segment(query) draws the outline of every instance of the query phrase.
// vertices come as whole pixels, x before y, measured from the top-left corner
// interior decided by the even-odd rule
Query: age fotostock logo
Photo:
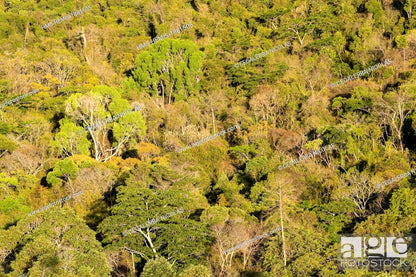
[[[383,237],[371,237],[367,236],[361,237],[347,237],[341,237],[341,247],[340,251],[341,257],[341,267],[345,268],[349,267],[358,268],[363,268],[368,267],[375,270],[382,270],[390,268],[401,268],[407,264],[403,260],[407,258],[409,244],[412,240],[412,236],[400,237],[393,237],[389,236]]]

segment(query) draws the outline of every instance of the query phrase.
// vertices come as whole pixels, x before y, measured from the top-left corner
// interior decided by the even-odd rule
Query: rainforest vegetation
[[[381,186],[376,185],[416,168],[416,0],[71,0],[1,0],[0,5],[0,103],[36,91],[0,109],[0,276],[130,276],[157,277],[264,276],[411,276],[416,270],[416,254],[409,248],[406,269],[341,268],[339,262],[342,236],[402,236],[416,232],[416,175],[412,174]],[[343,84],[331,87],[331,83],[387,60],[392,62]],[[284,43],[289,45],[238,67],[233,65]],[[239,127],[181,152],[177,150],[234,126]],[[332,144],[333,148],[306,159],[299,157]],[[278,167],[295,159],[302,161],[284,168]]]

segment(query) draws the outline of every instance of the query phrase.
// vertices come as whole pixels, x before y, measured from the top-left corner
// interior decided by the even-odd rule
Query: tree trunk
[[[84,30],[84,27],[82,27],[82,31],[81,36],[83,40],[83,51],[85,59],[85,61],[89,64],[90,64],[87,56],[86,53],[87,42]]]
[[[94,146],[94,150],[95,154],[94,152],[95,158],[98,162],[99,161],[101,156],[99,152],[98,146],[98,142],[94,136],[93,131],[90,129],[88,130],[90,134],[93,141]]]
[[[132,260],[133,274],[134,275],[135,274],[135,270],[134,257],[133,253],[131,251]]]
[[[285,247],[284,227],[283,218],[283,211],[282,194],[282,188],[280,183],[279,186],[279,192],[280,210],[280,216],[281,226],[282,244],[283,255],[284,263],[285,268],[287,264],[286,250]]]
[[[163,86],[163,82],[164,81],[160,80],[160,84],[162,89],[162,105],[164,109],[164,100],[165,96],[164,98],[165,93],[164,84]]]
[[[72,184],[72,182],[70,178],[69,173],[66,177],[67,181],[66,179],[66,182],[70,188],[72,192],[73,195],[74,193],[74,188]]]
[[[140,228],[139,231],[145,238],[146,239],[155,255],[155,257],[158,257],[157,253],[152,242],[152,240],[150,236],[149,229],[148,227],[147,230],[147,234],[145,234]]]
[[[169,105],[171,101],[171,97],[173,90],[173,88],[175,84],[175,81],[173,81],[170,91],[169,98]]]
[[[25,44],[27,41],[27,37],[29,30],[29,23],[27,23],[26,28],[26,30],[24,40]]]
[[[250,250],[247,252],[244,251],[243,254],[243,269],[245,270],[247,265],[248,265],[251,254],[252,251]]]
[[[215,120],[214,111],[212,107],[212,104],[211,107],[212,118],[213,126],[213,133],[215,134],[216,133],[216,129]]]
[[[406,11],[407,15],[408,15],[408,19],[411,19],[412,13],[412,3],[411,2],[413,1],[410,0],[409,11]]]

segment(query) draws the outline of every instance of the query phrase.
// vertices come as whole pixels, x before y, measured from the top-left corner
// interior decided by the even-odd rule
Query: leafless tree
[[[343,176],[342,184],[336,193],[339,198],[343,198],[348,197],[356,206],[358,208],[358,212],[355,212],[355,216],[359,217],[364,216],[368,214],[367,208],[369,203],[376,195],[377,189],[376,185],[370,182],[370,175],[363,172],[359,172],[354,170],[349,172]]]
[[[393,144],[398,145],[399,150],[404,152],[403,139],[403,135],[402,137],[404,123],[406,118],[413,110],[415,106],[416,102],[416,87],[414,85],[401,88],[396,92],[391,92],[379,98],[375,104],[374,111],[378,117],[380,121],[379,121],[383,127],[390,126],[392,134],[393,140]]]
[[[248,226],[239,222],[232,220],[221,224],[217,224],[212,227],[216,238],[216,242],[215,247],[219,252],[220,266],[220,276],[224,276],[227,271],[229,275],[232,270],[232,265],[233,257],[239,252],[243,254],[243,266],[246,267],[258,243],[258,242],[243,244],[241,248],[237,245],[253,238],[260,233],[260,228],[252,225]]]

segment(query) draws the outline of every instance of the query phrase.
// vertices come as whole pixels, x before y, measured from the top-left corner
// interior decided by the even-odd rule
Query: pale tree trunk
[[[223,254],[220,252],[221,263],[220,268],[221,272],[224,272],[225,270],[226,258],[226,254]]]
[[[402,118],[399,118],[399,125],[398,127],[395,121],[396,113],[393,113],[392,117],[391,118],[391,122],[392,126],[396,133],[397,138],[399,145],[400,150],[402,153],[404,149],[403,147],[401,131],[402,131],[402,124],[403,126]]]
[[[302,41],[300,41],[300,39],[299,32],[293,28],[287,28],[291,31],[294,32],[301,45],[302,45]]]
[[[392,133],[393,143],[395,147],[399,147],[402,152],[404,151],[404,145],[402,139],[402,133],[404,125],[405,120],[412,110],[416,102],[415,96],[411,93],[404,91],[394,96],[394,97],[390,103],[382,99],[377,105],[375,112],[380,119],[380,121],[386,125],[390,126]]]
[[[224,254],[223,255],[222,251],[220,252],[221,264],[221,276],[225,273],[227,269],[230,271],[231,271],[232,265],[232,260],[235,250],[232,250],[228,252]]]
[[[216,133],[216,129],[215,120],[214,111],[212,107],[212,102],[211,104],[211,111],[212,115],[213,129],[213,133],[215,134]]]
[[[155,257],[158,257],[157,253],[154,247],[152,240],[150,236],[149,228],[147,228],[147,234],[145,233],[140,229],[139,228],[139,232],[143,235],[150,246],[150,247],[155,255]]]
[[[87,40],[85,34],[84,27],[82,27],[82,31],[81,35],[83,42],[83,51],[85,59],[88,65],[89,63],[90,65],[90,63],[87,56],[86,52],[87,44]]]
[[[397,110],[391,109],[392,114],[390,115],[390,119],[392,127],[396,134],[397,139],[399,144],[400,150],[402,153],[404,149],[402,138],[402,132],[404,124],[404,122],[406,118],[409,113],[409,111],[405,111],[405,108],[403,103],[397,103]],[[398,122],[396,125],[396,118],[397,117]]]
[[[134,260],[134,256],[133,253],[139,254],[143,259],[148,260],[150,259],[147,257],[142,253],[138,251],[136,251],[132,249],[130,249],[124,246],[124,247],[127,251],[131,253],[132,261],[133,274],[135,275],[136,273]]]
[[[290,30],[295,33],[295,34],[297,38],[297,39],[302,46],[303,44],[303,42],[306,36],[306,35],[308,32],[311,33],[313,32],[314,28],[311,30],[305,31],[305,32],[301,38],[301,36],[300,32],[296,29],[294,28],[301,27],[301,26],[297,25],[299,26],[295,26],[292,28],[287,28]],[[306,24],[309,25],[311,25],[311,23]]]
[[[251,257],[252,250],[248,250],[247,254],[246,251],[243,251],[243,269],[245,269],[249,261],[250,255]]]
[[[108,149],[105,145],[104,143],[100,142],[98,135],[98,133],[96,138],[92,130],[89,130],[90,134],[92,138],[94,146],[94,155],[96,160],[99,161],[106,161],[117,155],[120,151],[121,147],[128,141],[131,136],[132,135],[128,135],[124,136],[120,141],[119,140],[116,146]],[[107,132],[107,129],[105,129],[97,132],[103,132],[103,138]]]
[[[398,135],[399,135],[400,146],[402,153],[404,150],[404,148],[402,138],[402,133],[401,135],[404,126],[404,122],[407,116],[410,112],[408,110],[406,113],[405,108],[405,107],[399,103],[397,104],[398,108],[399,118]]]
[[[110,159],[117,154],[120,150],[121,146],[123,146],[125,142],[127,142],[130,137],[130,135],[124,137],[124,139],[118,142],[117,146],[112,148],[105,151],[105,157],[104,162]],[[108,153],[110,154],[107,154]]]
[[[406,11],[407,14],[409,19],[411,19],[412,15],[412,0],[409,0],[410,4],[409,2],[409,11]]]
[[[223,272],[225,272],[226,263],[227,257],[227,253],[223,253],[223,252],[225,249],[223,246],[223,242],[221,239],[217,239],[217,242],[216,242],[218,246],[220,262],[220,274],[221,276]],[[222,231],[217,227],[214,228],[215,236],[218,238],[220,238],[222,233]]]
[[[310,79],[307,80],[312,91],[314,91],[314,85]]]
[[[72,192],[72,194],[74,194],[74,190],[75,191],[71,180],[69,175],[68,173],[67,179],[67,183],[70,188]]]
[[[134,257],[133,253],[131,252],[132,261],[133,273],[134,274],[135,274],[135,270]]]
[[[91,137],[93,141],[94,147],[94,155],[96,160],[99,161],[101,157],[100,153],[99,148],[98,138],[95,138],[95,136],[93,132],[93,130],[89,129],[88,128],[88,132],[89,132]]]
[[[27,23],[26,28],[26,30],[24,40],[25,44],[27,42],[27,38],[29,31],[29,23]]]
[[[301,37],[299,31],[298,31],[293,28],[289,28],[289,30],[293,31],[296,35],[297,38],[301,45],[303,45],[303,41],[306,35],[306,33],[304,34],[302,38]]]
[[[370,175],[359,173],[353,173],[345,175],[343,183],[343,189],[337,197],[350,199],[356,206],[358,210],[353,214],[357,217],[367,216],[368,213],[366,208],[368,203],[374,195],[377,190],[374,184],[370,180]]]
[[[277,29],[277,26],[275,25],[275,21],[279,20],[278,19],[278,17],[275,17],[271,19],[271,23],[272,27],[273,30]]]
[[[164,109],[164,103],[165,95],[165,91],[164,87],[163,82],[164,81],[160,80],[160,84],[162,89],[162,106]]]
[[[230,270],[231,272],[232,264],[232,259],[234,254],[234,250],[232,250],[228,256],[228,253],[226,257],[230,258],[228,260],[228,267]]]
[[[287,264],[287,259],[285,245],[284,227],[283,216],[283,211],[282,194],[282,186],[283,185],[279,184],[279,192],[280,210],[280,219],[281,227],[282,245],[283,257],[284,263],[285,268]]]
[[[93,141],[94,147],[94,155],[96,160],[98,161],[100,160],[99,147],[98,139],[95,138],[92,128],[87,128],[87,130],[89,133]],[[94,122],[94,114],[92,110],[90,111],[89,120],[90,122],[88,123],[85,119],[85,118],[82,119],[85,125],[90,127],[95,125]]]
[[[157,253],[155,249],[150,235],[149,229],[147,226],[146,235],[139,227],[139,230],[138,231],[144,236],[150,247],[155,255],[155,257],[158,257]],[[146,201],[146,210],[148,210],[148,204]]]

